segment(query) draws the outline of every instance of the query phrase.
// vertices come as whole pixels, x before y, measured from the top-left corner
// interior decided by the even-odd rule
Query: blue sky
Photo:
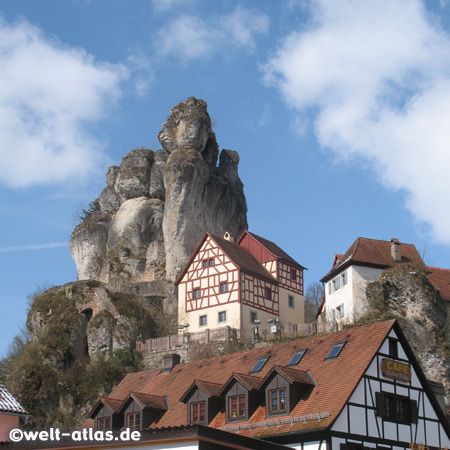
[[[335,253],[343,253],[358,236],[388,240],[392,237],[415,244],[429,265],[450,268],[450,183],[448,177],[450,165],[450,4],[446,1],[423,3],[417,0],[376,0],[361,2],[349,0],[240,0],[133,0],[42,0],[38,2],[0,0],[0,240],[1,300],[0,355],[4,354],[14,335],[26,321],[27,295],[37,289],[76,280],[76,270],[67,245],[74,226],[74,211],[94,200],[105,185],[106,166],[120,163],[123,156],[137,147],[160,149],[157,135],[172,106],[192,95],[207,101],[220,148],[236,149],[242,158],[239,168],[247,199],[250,230],[274,241],[306,267],[305,284],[317,281],[329,270]]]

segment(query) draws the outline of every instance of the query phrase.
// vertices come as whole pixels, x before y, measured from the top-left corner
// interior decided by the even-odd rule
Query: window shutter
[[[414,423],[418,424],[418,410],[417,401],[413,400],[410,400],[410,408],[411,422]]]
[[[385,417],[385,400],[384,393],[382,392],[378,392],[374,395],[376,395],[376,412],[378,417]]]

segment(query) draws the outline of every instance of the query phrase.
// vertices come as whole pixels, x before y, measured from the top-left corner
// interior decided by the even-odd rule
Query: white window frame
[[[207,326],[207,315],[202,315],[200,316],[199,317],[199,327]],[[204,323],[202,323],[202,319],[204,319]]]
[[[228,283],[226,282],[221,282],[220,285],[220,293],[223,293],[228,292]]]
[[[227,312],[225,311],[219,311],[218,314],[218,323],[223,323],[227,321]],[[222,321],[221,319],[221,315],[223,315],[224,319]]]

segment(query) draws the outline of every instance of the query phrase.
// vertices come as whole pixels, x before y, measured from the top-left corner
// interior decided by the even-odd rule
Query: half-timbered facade
[[[412,444],[426,446],[429,450],[443,449],[450,445],[450,429],[445,414],[423,374],[397,322],[388,321],[326,335],[318,335],[277,345],[174,366],[170,372],[163,373],[156,370],[127,375],[108,397],[122,403],[117,409],[122,422],[117,427],[126,426],[126,412],[131,403],[138,398],[165,399],[156,416],[139,429],[154,432],[165,431],[167,437],[179,427],[207,426],[229,434],[231,443],[236,435],[247,438],[244,448],[263,448],[261,440],[300,450],[388,449],[392,450],[409,449]],[[95,407],[90,415],[91,423],[95,425],[97,417],[105,414]],[[133,412],[141,411],[138,406]],[[138,423],[144,424],[139,416]]]
[[[269,327],[268,320],[279,319],[283,325],[304,323],[303,286],[303,267],[273,243],[246,231],[238,242],[234,243],[228,233],[225,238],[206,233],[176,282],[178,286],[178,322],[189,324],[189,332],[193,332],[226,326],[236,329],[249,329],[257,323],[262,327]]]

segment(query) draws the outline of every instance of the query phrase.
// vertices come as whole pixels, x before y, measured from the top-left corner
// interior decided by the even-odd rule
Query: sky
[[[14,336],[25,326],[30,293],[76,280],[76,268],[67,246],[79,211],[97,197],[105,186],[105,170],[136,148],[160,149],[157,134],[173,106],[191,96],[206,100],[220,147],[240,152],[239,171],[247,198],[249,230],[275,242],[306,268],[305,285],[317,281],[330,270],[335,253],[344,253],[358,236],[414,243],[428,265],[450,268],[450,2],[409,0],[215,0],[40,0],[0,0],[0,303],[0,357],[5,355]]]

